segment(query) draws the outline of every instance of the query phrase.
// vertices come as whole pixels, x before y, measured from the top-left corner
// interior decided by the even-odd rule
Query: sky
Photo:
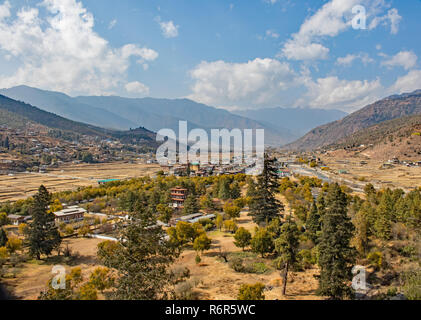
[[[83,95],[118,95],[128,97],[185,98],[228,110],[238,110],[274,107],[291,107],[336,109],[351,112],[387,96],[421,89],[421,0],[246,0],[20,0],[0,0],[0,89],[20,85],[27,85],[43,89],[63,92],[72,96]]]

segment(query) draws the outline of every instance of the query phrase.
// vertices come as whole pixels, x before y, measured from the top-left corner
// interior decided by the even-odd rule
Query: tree
[[[193,245],[193,249],[197,251],[202,253],[206,250],[209,250],[211,246],[211,239],[207,237],[208,236],[204,233],[203,233],[195,239]]]
[[[220,230],[222,229],[223,225],[223,216],[219,214],[216,215],[215,223],[216,227]]]
[[[255,234],[254,235],[251,240],[251,243],[252,251],[261,254],[262,258],[263,258],[265,253],[271,253],[273,250],[273,240],[270,233],[268,232],[266,228],[256,228]]]
[[[9,138],[7,135],[4,142],[4,145],[5,149],[9,150],[10,149],[10,145]]]
[[[241,197],[241,191],[239,183],[236,181],[232,183],[230,189],[230,198],[233,199],[239,199],[237,198]]]
[[[8,240],[7,234],[3,228],[0,228],[0,247],[2,247],[6,246],[6,244]]]
[[[133,218],[125,228],[121,230],[121,239],[118,250],[112,251],[111,255],[104,253],[101,258],[104,265],[109,268],[113,268],[116,273],[116,281],[113,287],[112,297],[121,300],[154,300],[167,299],[175,296],[174,285],[181,280],[170,271],[170,267],[178,256],[178,254],[174,247],[165,239],[166,234],[162,227],[157,225],[153,214],[150,210],[138,208],[137,211],[132,214]]]
[[[78,231],[78,235],[82,237],[85,237],[90,233],[91,229],[90,231],[90,226],[86,224],[84,224]]]
[[[253,285],[248,284],[244,284],[240,287],[238,296],[237,300],[254,300],[252,301],[259,300],[265,300],[264,289],[265,289],[265,285],[261,283],[257,283]]]
[[[278,216],[280,211],[284,209],[283,203],[276,199],[275,194],[279,188],[277,169],[275,163],[276,159],[270,159],[266,154],[265,156],[263,170],[262,174],[258,176],[256,189],[251,198],[250,209],[250,213],[253,217],[253,221],[258,224],[267,223]]]
[[[182,245],[194,241],[196,234],[195,230],[190,223],[182,221],[179,221],[176,226],[176,233],[179,240],[181,241]]]
[[[240,227],[235,234],[234,238],[235,240],[234,245],[242,249],[244,252],[244,248],[250,245],[252,236],[251,237],[251,233],[243,227]]]
[[[31,256],[35,256],[39,261],[41,254],[50,255],[52,251],[58,248],[61,244],[61,240],[59,232],[55,224],[55,217],[53,213],[49,212],[48,207],[51,200],[51,196],[45,187],[41,186],[38,192],[34,197],[34,201],[31,210],[33,220],[28,229],[27,240],[29,248],[29,252]]]
[[[156,206],[159,215],[159,219],[163,222],[168,224],[171,219],[174,211],[174,209],[164,204],[158,204],[157,207]]]
[[[197,199],[194,195],[190,194],[191,195],[188,195],[184,203],[183,214],[186,215],[194,214],[199,212],[200,208],[200,206]]]
[[[355,249],[350,247],[350,241],[353,235],[354,228],[350,219],[347,215],[347,197],[338,184],[331,184],[326,199],[326,211],[322,219],[322,233],[319,245],[319,263],[321,271],[320,274],[318,294],[330,297],[334,299],[341,299],[352,296],[352,289],[348,286],[348,282],[352,279],[351,269],[355,261]]]
[[[234,219],[240,217],[241,210],[242,209],[238,207],[229,202],[227,202],[224,206],[224,212],[232,219]]]
[[[281,235],[274,243],[276,251],[279,257],[278,264],[280,261],[280,266],[284,266],[283,285],[283,290],[282,292],[285,296],[286,291],[288,276],[289,267],[294,265],[297,261],[297,255],[299,243],[299,231],[297,226],[294,221],[288,220],[281,228]]]
[[[224,222],[224,226],[225,230],[229,232],[234,233],[236,232],[238,228],[236,224],[233,220],[225,220]]]
[[[210,193],[207,194],[200,197],[200,207],[204,210],[209,212],[215,210],[215,206],[213,200],[213,199]]]
[[[227,200],[231,198],[230,179],[230,178],[226,176],[222,176],[220,179],[219,184],[218,198],[222,200]]]
[[[318,241],[321,229],[321,219],[318,208],[317,209],[317,204],[313,201],[309,216],[306,222],[306,230],[309,238],[317,245]]]
[[[0,212],[0,227],[8,224],[9,223],[7,215],[5,212]]]
[[[20,223],[18,227],[19,233],[20,235],[24,235],[27,234],[28,230],[28,225],[25,223],[21,223],[21,225]]]
[[[376,218],[374,224],[375,235],[380,239],[386,240],[390,240],[391,236],[392,228],[392,217],[394,214],[394,203],[389,190],[384,192],[377,207],[376,214]]]
[[[369,227],[369,217],[368,219],[369,212],[369,208],[370,204],[366,201],[361,208],[356,214],[353,221],[355,228],[355,235],[354,240],[355,246],[357,250],[361,256],[365,256],[367,252],[369,240],[368,241]]]
[[[9,251],[12,254],[21,249],[22,247],[22,240],[15,236],[10,236],[6,244],[6,247]]]
[[[55,199],[51,205],[50,204],[50,208],[51,212],[57,212],[63,209],[63,205],[61,203],[59,199]]]

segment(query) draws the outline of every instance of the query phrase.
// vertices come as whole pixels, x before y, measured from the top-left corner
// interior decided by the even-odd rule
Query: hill
[[[118,131],[106,129],[70,120],[52,113],[40,109],[31,105],[11,99],[0,94],[0,110],[1,118],[0,123],[9,127],[22,128],[26,126],[28,122],[39,124],[48,128],[61,130],[79,135],[95,136],[103,138],[108,138],[115,137],[121,139],[127,139],[127,137],[135,137],[138,142],[144,142],[155,146],[155,135],[154,133],[143,128],[139,128],[133,131]]]
[[[421,89],[412,93],[391,96],[367,106],[355,112],[340,120],[324,125],[318,127],[312,130],[304,136],[296,141],[286,146],[286,148],[296,150],[311,150],[326,146],[334,143],[361,130],[386,121],[413,115],[421,114]]]
[[[254,120],[269,124],[279,129],[286,129],[290,130],[292,134],[298,137],[303,135],[313,128],[342,118],[349,114],[339,110],[312,109],[306,108],[264,108],[266,109],[253,110],[237,111],[236,113]]]
[[[393,158],[421,161],[421,115],[405,117],[387,121],[381,123],[359,131],[345,138],[340,140],[334,144],[327,146],[327,148],[332,150],[344,149],[348,151],[360,153],[374,159],[385,160]]]

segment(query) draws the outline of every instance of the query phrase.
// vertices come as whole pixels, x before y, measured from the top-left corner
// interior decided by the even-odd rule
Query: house
[[[87,211],[84,209],[77,206],[70,206],[70,207],[54,213],[56,220],[55,218],[56,223],[70,223],[74,222],[81,221],[84,219],[84,215]]]
[[[7,217],[11,224],[17,226],[21,224],[26,222],[32,218],[31,216],[22,216],[11,214],[12,215],[8,215]]]
[[[171,189],[171,198],[173,203],[173,207],[176,208],[182,208],[187,197],[187,189],[179,187],[177,187]]]

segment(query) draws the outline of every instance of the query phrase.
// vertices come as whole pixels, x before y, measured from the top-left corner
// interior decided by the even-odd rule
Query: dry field
[[[239,288],[243,284],[253,284],[260,282],[268,286],[274,287],[269,291],[265,291],[265,296],[266,300],[313,300],[320,299],[315,293],[318,283],[314,276],[319,271],[315,269],[302,272],[290,272],[287,290],[287,295],[283,298],[281,289],[282,282],[280,272],[275,270],[262,274],[251,274],[235,272],[228,264],[218,257],[219,247],[230,253],[239,253],[243,251],[234,245],[233,240],[233,236],[223,232],[215,231],[208,233],[212,240],[212,248],[202,255],[202,260],[200,264],[195,263],[196,252],[189,250],[184,251],[176,264],[188,268],[191,273],[191,277],[201,281],[196,289],[199,300],[236,300]],[[237,222],[239,227],[243,227],[254,233],[255,225],[247,214],[243,212]],[[265,258],[266,265],[270,266],[272,261]]]
[[[208,234],[212,239],[212,248],[202,255],[202,261],[199,265],[195,263],[196,251],[186,249],[173,267],[187,267],[191,273],[191,279],[198,279],[200,283],[195,290],[198,299],[203,300],[236,300],[239,288],[243,284],[253,284],[259,281],[273,288],[265,292],[266,300],[306,300],[321,299],[314,294],[317,287],[317,281],[313,276],[319,272],[315,269],[302,272],[290,273],[286,296],[282,297],[281,290],[282,279],[279,271],[274,270],[263,274],[249,274],[236,272],[218,257],[219,247],[231,253],[242,251],[233,245],[233,236],[223,232],[213,231]],[[29,300],[36,299],[41,291],[45,289],[47,282],[52,276],[51,272],[54,262],[40,264],[34,262],[30,263],[24,263],[17,273],[16,279],[5,279],[4,282],[17,298]],[[63,245],[68,245],[72,252],[78,252],[79,256],[71,267],[66,267],[67,270],[81,266],[85,280],[98,264],[96,254],[97,244],[104,240],[94,239],[77,238],[64,240]],[[254,232],[255,225],[244,211],[238,221],[238,225],[243,227]],[[265,259],[266,265],[271,266],[271,260]]]
[[[401,188],[408,191],[416,187],[421,187],[421,167],[407,167],[403,165],[394,165],[394,168],[386,169],[381,168],[383,161],[368,159],[362,156],[347,157],[337,153],[334,155],[323,155],[321,158],[329,168],[336,172],[339,170],[346,170],[348,174],[337,175],[343,179],[352,180],[360,184],[372,183],[377,188]],[[366,161],[367,165],[361,165],[361,161]]]
[[[0,175],[0,202],[9,201],[15,201],[20,199],[24,199],[36,193],[41,184],[45,185],[51,192],[55,192],[75,189],[79,187],[92,186],[98,186],[97,180],[106,179],[120,179],[135,178],[154,174],[160,170],[160,166],[156,165],[131,163],[115,162],[116,163],[98,164],[87,164],[71,165],[50,171],[44,174],[36,173],[20,173],[12,176],[6,175]]]
[[[39,296],[40,292],[46,288],[48,282],[54,275],[51,273],[54,262],[46,263],[40,263],[32,261],[28,263],[24,263],[18,272],[16,278],[12,279],[3,279],[2,281],[17,299],[28,300],[35,300]],[[70,268],[81,267],[84,278],[87,279],[92,271],[99,265],[96,256],[97,244],[104,240],[96,239],[85,239],[79,238],[77,239],[68,239],[63,241],[64,248],[68,244],[73,253],[78,252],[80,256],[76,260],[73,266],[66,266],[66,270],[70,272]]]

